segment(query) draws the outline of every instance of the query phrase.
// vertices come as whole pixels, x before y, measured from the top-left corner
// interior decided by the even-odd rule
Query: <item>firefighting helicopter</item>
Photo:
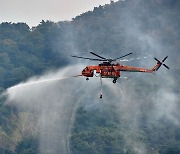
[[[154,58],[157,62],[155,66],[154,67],[150,69],[131,66],[122,65],[118,63],[112,63],[115,62],[119,59],[123,58],[132,54],[132,52],[114,59],[108,58],[103,57],[93,52],[90,52],[90,53],[99,58],[91,58],[78,56],[72,55],[72,57],[84,59],[95,61],[99,61],[103,62],[98,65],[88,66],[82,70],[82,74],[78,76],[85,76],[87,81],[88,79],[89,81],[89,77],[92,77],[96,74],[94,73],[99,74],[101,83],[101,88],[102,86],[102,78],[113,78],[113,83],[115,84],[117,80],[117,79],[121,77],[121,71],[132,72],[140,72],[149,73],[153,73],[156,71],[163,65],[165,68],[170,69],[165,63],[164,65],[165,60],[169,57],[167,56],[161,61],[156,58]],[[102,98],[102,87],[101,90],[100,98]]]

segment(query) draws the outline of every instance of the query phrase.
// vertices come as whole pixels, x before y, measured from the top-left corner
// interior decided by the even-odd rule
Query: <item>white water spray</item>
[[[37,122],[36,126],[38,131],[40,142],[40,148],[39,146],[40,153],[44,154],[48,153],[55,154],[63,153],[61,154],[67,154],[71,153],[69,146],[69,138],[73,124],[75,114],[79,104],[86,100],[91,101],[93,100],[88,98],[93,98],[94,102],[99,101],[99,88],[98,84],[99,80],[93,79],[87,82],[84,78],[72,78],[66,77],[72,75],[79,74],[84,66],[77,65],[72,67],[67,67],[58,71],[45,74],[39,77],[33,77],[26,82],[17,85],[8,89],[7,90],[4,95],[8,96],[5,104],[14,106],[18,108],[19,112],[32,112],[37,118]],[[31,124],[31,121],[27,122]],[[90,103],[93,105],[93,102]]]
[[[67,76],[74,74],[78,72],[79,73],[82,68],[81,66],[76,66],[74,67],[67,67],[56,72],[48,73],[40,77],[34,77],[30,79],[25,83],[21,83],[15,86],[10,88],[6,90],[7,99],[6,104],[16,106],[20,112],[32,112],[37,118],[37,124],[36,126],[39,133],[40,145],[39,149],[42,154],[50,153],[53,154],[61,153],[63,154],[70,153],[69,146],[69,140],[68,135],[70,134],[73,123],[73,117],[76,109],[81,98],[80,94],[84,91],[84,86],[81,79],[76,78],[67,78]],[[77,96],[79,96],[79,100],[77,102]]]

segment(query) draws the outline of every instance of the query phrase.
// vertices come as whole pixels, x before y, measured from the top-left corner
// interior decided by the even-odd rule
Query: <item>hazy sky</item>
[[[40,21],[45,20],[49,20],[57,22],[57,21],[70,20],[74,17],[84,12],[91,10],[96,6],[102,5],[111,3],[110,2],[110,0],[0,0],[0,23],[5,21],[10,22],[25,22],[30,26],[34,26],[38,25]],[[113,0],[116,1],[118,0]]]

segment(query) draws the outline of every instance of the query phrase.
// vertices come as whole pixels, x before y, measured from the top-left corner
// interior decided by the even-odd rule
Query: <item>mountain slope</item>
[[[179,116],[178,112],[179,108],[179,82],[180,62],[179,58],[180,40],[180,1],[176,0],[124,0],[126,1],[111,2],[111,5],[100,6],[91,11],[82,14],[69,21],[63,21],[56,23],[49,21],[43,21],[36,27],[30,29],[28,25],[24,23],[0,23],[0,86],[2,91],[35,75],[40,75],[46,71],[80,63],[85,64],[89,62],[71,58],[72,54],[88,56],[89,51],[93,51],[104,56],[114,58],[130,52],[134,52],[133,58],[141,58],[148,55],[164,58],[164,56],[169,55],[167,62],[171,68],[168,73],[162,69],[159,74],[160,80],[155,80],[150,77],[138,75],[129,75],[132,79],[128,82],[119,81],[120,88],[115,86],[109,91],[105,89],[106,98],[111,98],[108,104],[93,107],[88,110],[87,105],[96,102],[94,99],[83,101],[77,111],[72,131],[70,145],[72,154],[73,153],[141,153],[143,149],[145,153],[180,153],[180,142],[179,125],[174,123],[174,119],[179,123]],[[36,115],[30,112],[18,111],[16,107],[8,106],[4,106],[4,98],[1,98],[0,115],[0,152],[11,153],[38,153],[38,148],[39,135],[35,127],[36,123]],[[149,58],[129,62],[128,64],[151,67],[154,62],[153,58],[149,56]],[[170,96],[174,96],[177,100],[174,109],[173,100]],[[25,122],[29,119],[33,121],[32,125]],[[117,90],[119,96],[115,95],[113,89]],[[23,123],[24,129],[19,127]],[[125,96],[120,93],[125,91]],[[166,90],[171,92],[165,94]]]

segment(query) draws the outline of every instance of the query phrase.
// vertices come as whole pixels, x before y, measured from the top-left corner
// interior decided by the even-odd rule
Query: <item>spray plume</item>
[[[58,153],[60,152],[64,154],[69,152],[69,141],[68,136],[70,132],[73,121],[73,116],[77,107],[78,103],[76,96],[79,96],[79,102],[81,98],[80,94],[84,90],[84,85],[77,86],[81,84],[80,79],[67,78],[69,72],[73,73],[80,68],[80,65],[75,67],[68,67],[55,72],[48,73],[40,77],[34,77],[30,79],[25,83],[21,83],[15,86],[8,89],[5,94],[7,97],[6,104],[16,106],[20,111],[31,112],[35,114],[37,118],[37,127],[39,136],[40,144],[40,148],[39,146],[40,153]]]
[[[37,122],[36,126],[38,131],[40,143],[40,148],[39,146],[40,153],[48,153],[55,154],[59,152],[65,154],[70,153],[69,144],[69,137],[73,123],[75,114],[79,104],[88,99],[86,98],[92,97],[99,101],[99,97],[98,94],[100,85],[98,86],[97,80],[91,80],[87,86],[87,82],[81,78],[66,78],[71,74],[75,74],[80,73],[83,66],[77,65],[73,67],[67,67],[58,71],[44,74],[43,76],[37,77],[33,77],[25,82],[17,85],[8,89],[3,95],[7,96],[6,104],[14,106],[21,112],[32,112],[37,118]],[[31,121],[28,122],[31,123]]]

